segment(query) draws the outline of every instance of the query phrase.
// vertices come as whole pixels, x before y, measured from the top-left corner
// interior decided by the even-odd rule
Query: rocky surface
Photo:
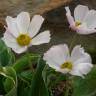
[[[73,43],[73,47],[76,44],[80,44],[84,46],[87,50],[92,51],[96,50],[96,34],[88,35],[87,36],[75,34],[77,33],[75,32],[70,29],[69,29],[67,20],[65,15],[65,11],[64,7],[68,5],[71,9],[73,13],[73,11],[76,6],[76,5],[80,4],[87,5],[90,9],[92,8],[96,9],[96,0],[0,0],[0,24],[1,22],[0,30],[3,31],[4,31],[4,28],[2,27],[2,23],[4,26],[5,22],[5,18],[7,15],[16,16],[19,12],[23,11],[27,11],[30,12],[31,16],[32,16],[37,13],[40,14],[42,14],[45,19],[45,22],[44,22],[40,31],[46,30],[50,30],[51,31],[51,35],[52,39],[50,43],[38,46],[34,46],[31,48],[30,48],[32,52],[37,52],[41,53],[46,51],[50,47],[53,45],[65,43],[68,43],[70,45],[72,42],[74,34],[75,35],[77,35],[75,39],[76,39]]]
[[[43,13],[55,8],[60,7],[58,6],[64,5],[70,1],[72,0],[0,0],[0,21],[4,20],[5,17],[9,15],[14,16],[15,16],[22,11],[26,11],[30,12],[31,16],[35,14],[43,14]]]

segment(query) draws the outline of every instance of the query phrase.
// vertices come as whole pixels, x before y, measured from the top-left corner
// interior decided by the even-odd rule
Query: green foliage
[[[24,69],[31,67],[33,63],[34,64],[35,64],[37,59],[40,57],[38,54],[26,54],[19,59],[13,64],[13,67],[16,71],[18,73],[22,72]],[[30,66],[30,65],[31,65],[31,66]]]
[[[30,96],[49,96],[48,90],[45,84],[42,76],[42,72],[44,68],[45,64],[45,63],[41,58],[38,60],[38,64],[37,69],[33,77],[31,84],[31,92]]]
[[[0,95],[9,96],[53,96],[52,89],[53,88],[57,87],[58,84],[63,81],[65,82],[66,81],[66,77],[65,75],[55,71],[56,70],[52,69],[47,65],[46,66],[44,61],[43,61],[41,56],[37,54],[34,54],[28,53],[24,55],[17,60],[15,60],[15,56],[14,55],[9,48],[8,49],[2,40],[0,40],[0,76]],[[72,96],[96,96],[96,65],[89,74],[83,79],[80,77],[75,77],[72,79],[73,78],[69,79],[72,80],[72,85],[68,87],[73,87],[70,89],[74,89],[72,91]],[[92,50],[88,52],[93,56],[93,62],[96,63],[95,56],[96,56],[95,51],[96,50]],[[61,95],[63,96],[65,94]],[[70,94],[69,92],[68,94]]]
[[[45,61],[44,63],[43,60],[41,60],[39,55],[37,54],[32,54],[28,53],[23,56],[19,59],[15,61],[13,53],[11,52],[9,48],[6,47],[2,40],[0,42],[1,47],[0,45],[0,50],[1,48],[0,57],[0,66],[1,64],[0,70],[0,74],[4,77],[0,78],[0,81],[2,81],[2,87],[4,90],[2,91],[5,91],[4,95],[7,96],[49,96],[48,93],[48,91],[43,80],[42,75],[42,71],[45,65]],[[33,65],[37,66],[38,67],[34,69],[34,67],[32,70]],[[31,95],[32,94],[34,95]]]
[[[18,76],[18,82],[19,80],[18,85],[19,85],[18,88],[18,96],[29,96],[30,91],[30,87],[33,75],[33,72],[30,70],[25,71],[21,72]]]
[[[55,71],[55,70],[51,68],[47,65],[46,65],[42,73],[43,77],[45,83],[49,89],[55,86],[57,86],[55,85],[64,80],[66,80],[66,76],[60,73]],[[54,81],[54,82],[53,83],[53,81]]]
[[[72,83],[73,87],[73,95],[71,96],[96,96],[96,65],[91,72],[86,76],[85,77],[84,79],[83,79],[79,77],[75,77],[73,80],[73,85]]]
[[[2,40],[0,40],[0,74],[3,76],[0,76],[0,80],[1,82],[0,87],[1,85],[3,89],[2,90],[6,91],[2,93],[4,94],[5,93],[7,94],[4,96],[17,96],[17,87],[16,89],[17,85],[17,78],[15,70],[11,67],[12,65],[15,61],[15,57],[9,48],[8,49]]]
[[[4,81],[4,88],[7,94],[4,96],[17,96],[17,78],[15,70],[11,67],[0,67],[0,74],[4,76],[5,77],[6,77]]]
[[[6,47],[6,46],[2,40],[0,40],[0,66],[12,65],[15,60],[15,58],[13,54],[10,49]]]

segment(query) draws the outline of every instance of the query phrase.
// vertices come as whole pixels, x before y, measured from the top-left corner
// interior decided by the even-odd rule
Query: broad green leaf
[[[18,89],[18,96],[28,96],[28,95],[30,92],[30,87],[33,75],[35,71],[33,72],[31,69],[32,66],[37,63],[37,61],[40,56],[37,54],[28,54],[30,53],[26,54],[16,61],[14,65],[13,66],[13,67],[15,70],[18,76],[18,86],[19,84]]]
[[[26,70],[28,71],[23,71],[23,72],[19,74],[19,78],[25,82],[26,82],[26,83],[31,81],[32,80],[33,72],[30,70]]]
[[[18,96],[29,96],[30,91],[30,87],[25,87],[23,84],[22,87],[18,92]],[[20,86],[19,85],[19,87],[20,87]]]
[[[55,70],[51,68],[47,65],[44,67],[44,69],[42,73],[44,81],[48,88],[51,88],[57,84],[61,81],[66,80],[66,76],[65,75],[55,71]],[[53,81],[54,81],[54,82],[53,83]]]
[[[19,84],[18,89],[18,96],[30,96],[28,95],[30,92],[30,86],[33,74],[34,73],[30,70],[26,70],[28,71],[24,71],[18,75],[18,81],[19,79],[18,86]]]
[[[85,77],[84,79],[83,79],[79,77],[75,77],[73,80],[73,85],[72,83],[73,87],[73,95],[71,96],[96,96],[96,65],[91,72],[86,76]]]
[[[6,46],[2,40],[0,40],[0,66],[3,66],[12,65],[15,60],[15,58],[13,54],[10,49],[6,47]]]
[[[22,72],[23,70],[30,67],[31,65],[32,67],[32,63],[33,65],[35,61],[36,63],[37,58],[41,56],[33,54],[32,54],[27,54],[23,56],[14,63],[16,64],[13,64],[13,67],[16,71],[18,73]]]
[[[3,84],[4,78],[1,74],[0,77],[0,95],[5,94],[4,85]]]
[[[30,96],[49,96],[49,94],[46,86],[43,79],[42,74],[43,69],[45,65],[45,63],[41,58],[39,61],[38,59],[38,64],[36,72],[33,77],[31,87],[31,92]]]
[[[5,77],[7,78],[3,81],[4,85],[4,88],[6,92],[6,95],[4,96],[17,96],[17,79],[15,70],[11,67],[0,67],[0,74],[4,76]]]

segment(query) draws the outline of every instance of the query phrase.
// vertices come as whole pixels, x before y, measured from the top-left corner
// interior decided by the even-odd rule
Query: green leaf
[[[16,64],[13,64],[13,67],[16,71],[18,73],[22,72],[23,70],[30,67],[30,65],[31,65],[35,62],[36,62],[37,58],[40,57],[39,55],[35,54],[27,54],[23,56],[14,63]],[[29,63],[33,63],[31,64]]]
[[[15,60],[15,57],[9,48],[8,49],[2,40],[0,40],[0,66],[12,65]]]
[[[25,87],[23,84],[22,88],[18,91],[18,96],[29,96],[30,91],[30,87]],[[19,85],[19,87],[20,87],[20,86]]]
[[[0,77],[0,95],[5,94],[4,85],[3,84],[4,78],[1,74]]]
[[[28,95],[30,92],[30,86],[33,75],[33,72],[30,70],[26,70],[28,71],[24,71],[18,75],[18,82],[19,80],[18,85],[19,85],[18,88],[18,96],[30,96]]]
[[[31,92],[30,96],[49,96],[49,94],[46,86],[43,79],[42,74],[43,69],[45,65],[45,63],[41,58],[39,61],[38,59],[38,64],[36,72],[33,77],[31,87]]]
[[[19,74],[19,78],[23,81],[27,83],[28,81],[29,85],[31,81],[33,76],[33,72],[30,70],[26,70],[28,71],[23,71],[23,72]]]
[[[72,83],[73,87],[73,95],[71,96],[96,96],[96,67],[94,67],[92,71],[86,76],[85,77],[84,79],[83,79],[79,77],[75,77],[73,80],[73,85]]]
[[[24,80],[22,80],[20,79],[22,78],[18,79],[18,94],[17,92],[18,95],[16,96],[30,96],[28,95],[30,91],[30,84],[27,84],[29,83]]]
[[[36,65],[38,58],[41,56],[37,54],[33,54],[27,53],[29,54],[26,54],[16,61],[14,65],[13,66],[13,67],[15,70],[18,76],[18,82],[19,80],[18,85],[19,85],[18,88],[18,94],[17,92],[18,96],[28,96],[30,92],[30,87],[33,75],[35,71],[32,71],[31,68],[35,63]]]
[[[15,70],[11,67],[0,67],[0,74],[4,76],[5,77],[7,78],[4,80],[4,88],[6,92],[6,95],[4,96],[17,96],[17,79]]]
[[[66,76],[65,75],[55,71],[55,70],[51,68],[47,65],[44,67],[44,69],[42,73],[43,79],[45,83],[48,88],[52,88],[52,87],[57,85],[55,84],[57,84],[61,81],[62,81],[66,80]],[[54,81],[54,82],[53,83],[53,81]]]

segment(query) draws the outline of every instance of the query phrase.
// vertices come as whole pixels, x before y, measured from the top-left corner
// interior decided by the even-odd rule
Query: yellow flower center
[[[62,69],[66,68],[71,70],[72,68],[72,63],[70,62],[66,62],[59,67]]]
[[[26,34],[21,34],[21,35],[17,37],[17,41],[20,46],[25,46],[30,44],[31,38],[32,37],[30,37]]]
[[[80,21],[76,21],[75,24],[76,28],[77,27],[82,24]]]

